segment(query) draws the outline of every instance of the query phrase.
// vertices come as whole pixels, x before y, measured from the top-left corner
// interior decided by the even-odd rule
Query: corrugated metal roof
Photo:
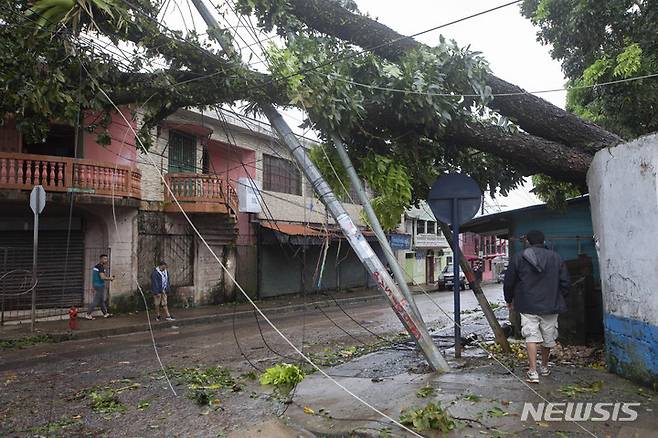
[[[306,225],[297,223],[280,223],[276,222],[274,223],[263,221],[260,225],[266,228],[285,234],[293,236],[325,236],[325,232],[322,230],[316,229]]]
[[[327,234],[324,229],[317,226],[312,226],[299,223],[290,223],[263,221],[259,224],[263,227],[277,232],[292,236],[314,236],[323,237]],[[342,232],[339,228],[331,227],[328,230],[330,237],[344,238]],[[374,232],[367,230],[360,230],[365,237],[373,237],[375,236]]]

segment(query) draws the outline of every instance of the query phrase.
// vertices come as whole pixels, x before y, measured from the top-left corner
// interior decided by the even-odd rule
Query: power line
[[[264,83],[263,87],[277,81],[284,80],[311,72],[326,66],[332,65],[338,62],[350,59],[366,53],[372,52],[380,48],[388,46],[408,39],[412,39],[418,36],[432,32],[439,29],[483,15],[521,2],[524,0],[515,0],[483,11],[482,11],[436,26],[424,30],[410,35],[401,36],[374,46],[366,48],[358,52],[351,52],[346,49],[332,59],[311,67],[305,69],[301,69],[296,72],[280,78],[270,80]]]
[[[527,91],[508,93],[491,94],[491,97],[506,97],[523,95],[538,94],[569,91],[579,89],[590,89],[599,87],[651,78],[658,77],[658,73],[654,73],[645,75],[604,82],[591,85],[577,85],[569,87],[531,91]],[[373,85],[357,82],[336,74],[331,73],[327,76],[333,77],[341,81],[365,88],[406,94],[410,94],[427,96],[448,97],[460,98],[465,97],[480,97],[479,94],[438,93],[426,92]]]

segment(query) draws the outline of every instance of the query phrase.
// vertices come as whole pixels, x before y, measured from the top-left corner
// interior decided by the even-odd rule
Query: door
[[[196,173],[197,164],[196,161],[196,137],[175,131],[170,131],[169,136],[168,171],[171,173]]]
[[[434,256],[433,251],[429,250],[427,255],[426,258],[427,267],[426,268],[427,275],[426,282],[429,284],[433,284],[435,281],[435,260]]]

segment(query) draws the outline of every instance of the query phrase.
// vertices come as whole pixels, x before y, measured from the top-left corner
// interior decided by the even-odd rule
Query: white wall
[[[658,243],[658,135],[652,135],[612,148],[599,151],[594,158],[588,176],[594,232],[598,239],[600,268],[604,307],[604,318],[608,364],[611,370],[625,376],[650,384],[658,384],[658,251],[656,247]]]

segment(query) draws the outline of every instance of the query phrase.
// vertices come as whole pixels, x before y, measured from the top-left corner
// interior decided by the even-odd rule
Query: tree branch
[[[318,0],[288,0],[289,11],[312,29],[359,46],[393,62],[397,62],[405,51],[428,47],[410,38],[406,38],[388,27],[370,18],[347,10],[336,1]],[[525,94],[516,96],[495,97],[489,106],[504,115],[514,120],[522,129],[528,133],[577,148],[592,154],[602,148],[616,145],[623,141],[620,137],[592,123],[563,110],[534,95]],[[503,94],[523,92],[524,90],[489,73],[487,83],[492,89],[493,94]],[[461,90],[466,93],[472,93],[472,90]]]

